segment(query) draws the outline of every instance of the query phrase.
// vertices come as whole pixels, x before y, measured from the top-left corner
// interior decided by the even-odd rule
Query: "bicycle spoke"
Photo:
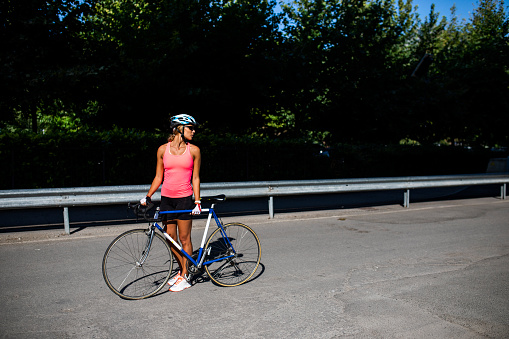
[[[118,295],[127,299],[141,299],[155,294],[165,285],[172,271],[173,260],[170,248],[165,239],[160,234],[154,234],[150,248],[146,254],[149,238],[145,230],[133,230],[125,233],[116,238],[110,245],[105,254],[103,261],[103,276],[109,288]],[[144,260],[143,264],[140,260]]]
[[[122,287],[124,283],[127,279],[135,267],[133,267],[128,273],[124,279],[120,284],[118,288],[117,289],[117,290],[121,290],[121,286]]]
[[[258,238],[254,232],[248,227],[242,224],[233,223],[224,226],[224,235],[219,228],[211,235],[207,243],[206,247],[211,249],[208,260],[226,259],[214,262],[206,266],[206,270],[210,278],[216,283],[223,286],[237,286],[249,280],[256,270],[259,264],[261,256],[261,249]],[[233,254],[233,257],[227,258]]]

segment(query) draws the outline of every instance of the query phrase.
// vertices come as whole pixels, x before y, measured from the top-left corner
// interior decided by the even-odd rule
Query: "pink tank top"
[[[187,144],[185,152],[181,155],[172,155],[170,152],[169,142],[163,157],[164,171],[164,178],[161,190],[161,195],[172,198],[181,198],[191,196],[193,193],[191,182],[194,161],[190,152],[190,143]]]

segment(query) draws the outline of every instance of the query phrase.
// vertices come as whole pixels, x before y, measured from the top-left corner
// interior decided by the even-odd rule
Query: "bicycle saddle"
[[[226,196],[223,194],[214,196],[209,196],[203,197],[201,198],[202,202],[205,201],[211,201],[217,203],[222,202],[226,200]]]

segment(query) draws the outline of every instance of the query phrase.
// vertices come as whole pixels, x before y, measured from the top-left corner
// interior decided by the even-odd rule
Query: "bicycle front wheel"
[[[207,251],[211,250],[205,261],[219,260],[205,266],[206,271],[211,280],[221,286],[237,286],[244,283],[252,277],[259,265],[261,257],[261,248],[259,240],[257,236],[253,230],[247,226],[239,223],[231,223],[223,226],[224,235],[220,227],[214,231],[209,238],[205,247]]]
[[[118,236],[108,247],[104,255],[102,266],[103,276],[108,287],[116,294],[123,298],[136,300],[146,298],[155,294],[163,288],[171,275],[173,266],[173,257],[170,247],[164,237],[155,232],[151,240],[150,231],[140,229],[134,229],[126,232]]]

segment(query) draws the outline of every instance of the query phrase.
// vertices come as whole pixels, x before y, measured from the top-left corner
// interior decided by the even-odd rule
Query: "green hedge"
[[[49,134],[4,134],[0,136],[0,155],[2,179],[2,189],[91,186],[106,185],[119,185],[149,182],[154,173],[157,145],[162,143],[158,137],[139,132],[118,130],[109,132],[95,133]],[[149,172],[143,168],[151,168]]]
[[[506,153],[496,154],[486,150],[469,150],[458,147],[442,147],[366,145],[336,145],[328,150],[329,156],[321,155],[319,146],[300,140],[284,140],[243,137],[212,137],[199,134],[195,141],[202,151],[201,182],[280,180],[427,175],[480,173],[485,172],[490,157],[507,157]],[[28,133],[14,134],[5,133],[0,135],[0,161],[1,189],[9,189],[150,184],[155,173],[156,153],[158,146],[166,142],[166,135],[120,130],[106,132],[80,133],[32,134]]]

